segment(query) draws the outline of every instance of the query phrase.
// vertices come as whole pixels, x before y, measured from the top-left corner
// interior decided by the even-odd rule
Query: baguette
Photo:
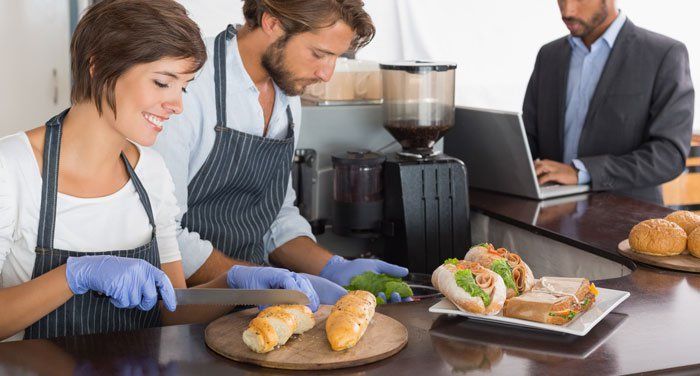
[[[312,312],[308,307],[301,305],[280,305],[269,307],[263,310],[250,322],[249,327],[243,332],[243,342],[253,351],[259,353],[266,353],[273,350],[277,345],[284,345],[293,334],[300,334],[312,328],[315,324],[315,320]]]
[[[507,300],[530,290],[535,282],[534,276],[528,265],[522,260],[520,256],[503,248],[496,249],[492,244],[486,243],[472,247],[463,258],[467,261],[476,262],[489,269],[493,270],[503,278],[507,288]],[[510,271],[496,269],[493,264],[498,260],[505,260]],[[512,283],[508,280],[512,277]]]
[[[506,299],[506,287],[502,278],[496,273],[475,262],[468,262],[461,260],[449,259],[432,273],[432,284],[448,298],[459,310],[480,314],[493,315],[499,313]]]
[[[376,297],[369,292],[362,290],[349,291],[350,292],[336,302],[326,322],[326,330],[327,338],[333,350],[338,351],[344,350],[355,346],[365,332],[374,314],[376,306]]]

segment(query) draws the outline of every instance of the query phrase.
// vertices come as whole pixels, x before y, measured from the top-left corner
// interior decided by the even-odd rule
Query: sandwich
[[[496,249],[492,244],[484,243],[473,247],[468,251],[464,258],[468,262],[476,262],[498,274],[503,279],[507,289],[507,299],[517,296],[531,289],[535,281],[533,273],[527,264],[517,254],[510,252],[504,248],[500,248]]]
[[[493,315],[499,313],[506,299],[506,288],[502,278],[494,272],[476,263],[453,258],[447,260],[432,273],[432,284],[456,306],[462,311],[480,314]]]
[[[545,277],[538,280],[530,291],[506,301],[503,311],[504,316],[549,324],[562,325],[569,323],[581,313],[587,311],[594,303],[598,292],[593,284],[584,278]]]

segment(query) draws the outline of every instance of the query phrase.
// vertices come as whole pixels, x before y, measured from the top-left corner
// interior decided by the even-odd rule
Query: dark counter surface
[[[635,264],[617,255],[616,246],[639,220],[667,215],[668,209],[609,194],[590,194],[580,201],[541,205],[534,201],[472,190],[470,198],[472,209],[536,233],[626,264],[634,270],[629,276],[596,282],[599,286],[632,292],[631,296],[602,321],[585,337],[551,334],[480,323],[460,318],[428,313],[427,309],[438,300],[380,306],[378,311],[395,318],[408,327],[409,339],[407,347],[391,358],[370,365],[329,372],[333,374],[361,374],[384,375],[407,374],[449,375],[469,371],[479,374],[624,374],[653,371],[700,374],[700,351],[697,344],[700,339],[700,275],[662,270]],[[204,343],[204,325],[185,325],[114,334],[0,343],[0,374],[22,372],[45,374],[101,374],[108,373],[131,374],[294,374],[298,372],[266,369],[230,361],[210,351]]]

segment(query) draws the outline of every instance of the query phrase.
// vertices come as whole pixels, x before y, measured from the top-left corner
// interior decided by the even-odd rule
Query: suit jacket
[[[609,190],[651,202],[662,203],[660,184],[673,179],[683,171],[690,147],[694,110],[694,93],[689,70],[688,52],[684,44],[656,33],[637,27],[628,19],[620,31],[612,49],[590,103],[578,146],[578,157],[585,165],[591,177],[591,190]],[[563,147],[566,94],[571,48],[566,36],[545,45],[539,51],[523,104],[523,118],[533,158],[563,161]]]

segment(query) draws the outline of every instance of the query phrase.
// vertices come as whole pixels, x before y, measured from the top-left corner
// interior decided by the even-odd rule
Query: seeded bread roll
[[[666,220],[673,222],[679,225],[685,231],[686,235],[690,235],[694,229],[700,226],[700,216],[694,213],[689,211],[676,211],[672,213],[665,217]]]
[[[332,349],[336,351],[344,350],[355,346],[365,332],[375,312],[376,302],[376,298],[369,292],[361,290],[351,291],[346,295],[338,300],[333,308],[326,322],[326,331],[327,337]]]
[[[687,237],[686,233],[678,224],[662,219],[650,219],[639,223],[632,228],[629,237],[630,246],[635,252],[658,256],[671,256],[680,254],[686,249]]]
[[[700,258],[700,227],[698,227],[692,231],[688,237],[687,248],[690,254],[693,256]]]
[[[266,353],[274,349],[276,346],[285,344],[292,334],[300,334],[312,328],[315,324],[315,320],[311,311],[308,307],[300,305],[280,305],[269,307],[260,312],[251,322],[243,334],[243,341],[250,349],[258,353]]]

